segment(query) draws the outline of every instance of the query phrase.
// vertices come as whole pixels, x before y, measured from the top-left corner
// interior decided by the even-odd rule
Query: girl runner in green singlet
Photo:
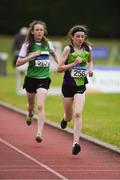
[[[26,39],[21,48],[18,59],[17,58],[16,66],[19,66],[24,64],[28,62],[29,63],[26,76],[25,78],[23,87],[27,90],[28,108],[27,122],[26,120],[27,125],[31,125],[33,119],[35,102],[35,94],[37,98],[38,119],[38,126],[37,130],[36,139],[37,143],[42,141],[42,136],[45,119],[45,112],[44,107],[45,101],[50,84],[51,81],[49,72],[50,68],[50,62],[49,58],[50,54],[53,56],[54,60],[58,63],[58,58],[54,48],[51,42],[48,41],[45,36],[47,32],[45,23],[41,21],[33,21],[30,25]]]
[[[64,76],[63,80],[62,89],[64,108],[65,114],[64,112],[64,117],[61,122],[61,128],[64,129],[67,127],[67,123],[71,120],[72,120],[74,114],[74,132],[73,139],[72,154],[76,155],[80,152],[81,148],[79,142],[80,131],[82,127],[82,112],[84,107],[85,101],[85,97],[86,85],[88,82],[87,77],[87,73],[89,76],[93,76],[93,66],[92,53],[92,49],[87,40],[87,28],[83,26],[79,25],[75,25],[77,26],[72,27],[69,32],[68,35],[70,40],[70,44],[65,47],[61,56],[60,61],[58,67],[58,71],[60,72],[64,72]]]

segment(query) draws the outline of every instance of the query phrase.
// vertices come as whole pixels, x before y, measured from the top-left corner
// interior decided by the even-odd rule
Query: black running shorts
[[[73,97],[75,94],[80,93],[78,94],[83,94],[86,90],[86,85],[78,86],[73,86],[66,84],[63,83],[62,88],[62,93],[64,97]]]
[[[32,93],[36,93],[36,90],[40,88],[43,88],[48,90],[50,86],[51,80],[50,78],[40,79],[35,78],[31,78],[26,76],[24,81],[23,88],[25,88],[27,92]]]

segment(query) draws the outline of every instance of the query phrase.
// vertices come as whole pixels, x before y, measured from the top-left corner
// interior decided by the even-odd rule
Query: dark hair
[[[84,26],[84,28],[81,26],[77,26],[73,28],[72,27],[71,32],[72,37],[76,32],[80,31],[85,33],[86,35],[87,33],[87,28],[86,30]]]
[[[87,39],[88,31],[87,27],[83,25],[77,25],[73,26],[69,31],[67,36],[69,40],[70,38],[70,41],[73,45],[72,37],[73,37],[75,33],[80,31],[85,33],[85,43],[84,41],[83,46],[84,46],[88,45],[86,46],[90,45],[90,44]]]
[[[45,35],[47,35],[47,28],[45,22],[44,22],[40,20],[36,20],[31,23],[29,25],[28,34],[27,32],[26,40],[24,41],[28,42],[29,46],[28,44],[28,53],[31,49],[31,48],[35,42],[34,36],[31,32],[33,31],[36,24],[41,24],[44,28],[44,35],[41,41],[43,47],[44,46],[45,46],[47,40],[46,39]]]

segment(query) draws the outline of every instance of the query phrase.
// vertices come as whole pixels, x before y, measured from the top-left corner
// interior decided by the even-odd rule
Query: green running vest
[[[85,49],[84,49],[82,53],[79,53],[74,50],[74,51],[70,53],[68,57],[68,62],[67,60],[68,64],[69,64],[74,62],[76,58],[80,57],[81,59],[82,57],[82,63],[79,65],[77,65],[70,70],[69,69],[69,73],[72,75],[70,75],[74,82],[75,82],[76,86],[80,86],[85,84],[85,77],[86,79],[85,73],[87,73],[88,69],[88,60],[90,53],[90,52]]]
[[[31,52],[34,52],[39,50],[41,52],[40,56],[33,59],[29,61],[29,63],[27,73],[27,77],[36,78],[40,78],[38,79],[42,78],[42,79],[46,78],[50,76],[49,69],[50,71],[50,62],[49,58],[50,52],[49,44],[47,42],[43,48],[43,46],[36,43],[36,44],[33,45],[31,49]]]

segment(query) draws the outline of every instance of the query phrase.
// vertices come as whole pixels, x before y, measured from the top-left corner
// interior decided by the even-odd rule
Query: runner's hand
[[[89,71],[88,73],[90,78],[91,77],[93,76],[93,71]]]
[[[75,63],[75,65],[81,64],[82,62],[82,58],[78,57],[77,57],[74,63]]]
[[[37,52],[33,52],[29,54],[30,59],[32,59],[40,55],[41,52],[39,51],[35,51]]]

